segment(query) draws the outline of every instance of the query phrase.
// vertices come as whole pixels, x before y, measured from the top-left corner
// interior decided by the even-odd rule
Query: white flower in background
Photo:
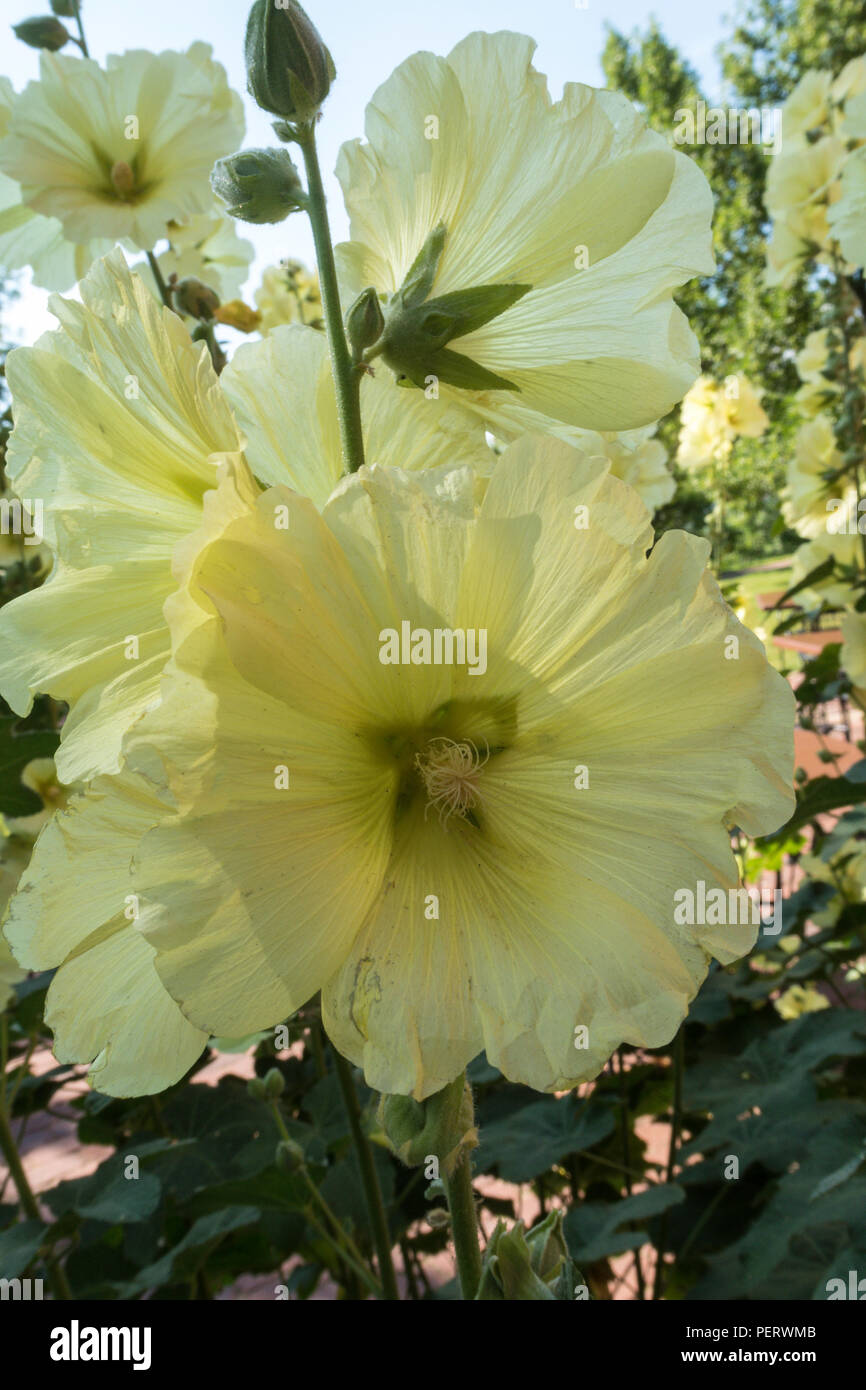
[[[682,467],[693,469],[725,461],[730,454],[734,442],[739,436],[760,437],[768,427],[769,420],[760,403],[764,391],[755,388],[745,376],[738,373],[729,375],[721,385],[708,376],[701,376],[685,397],[682,405],[677,460]]]
[[[186,223],[169,222],[165,232],[170,242],[169,248],[157,258],[162,275],[167,282],[173,274],[179,279],[191,277],[201,281],[213,289],[222,300],[230,300],[238,296],[248,276],[255,249],[252,243],[238,235],[235,222],[215,211],[195,215]]]
[[[402,63],[375,95],[365,114],[367,141],[349,141],[341,150],[337,170],[350,216],[352,241],[337,248],[346,303],[368,285],[386,295],[386,330],[403,303],[421,326],[422,340],[408,371],[403,365],[407,337],[392,338],[384,360],[417,383],[435,375],[443,394],[475,409],[498,434],[527,407],[559,422],[595,430],[629,430],[657,420],[681,398],[700,368],[696,340],[671,296],[688,278],[713,271],[710,231],[712,194],[699,166],[669,146],[620,94],[567,83],[561,101],[552,103],[544,79],[531,65],[534,42],[518,34],[475,34],[460,42],[445,59],[421,52]],[[496,285],[500,290],[460,322],[454,334],[452,295]],[[428,273],[407,278],[420,255]],[[431,352],[429,333],[446,335]]]
[[[20,185],[0,171],[0,265],[9,272],[30,266],[34,283],[49,290],[66,290],[83,276],[93,259],[110,251],[114,243],[104,238],[91,239],[81,243],[69,241],[64,234],[62,225],[56,218],[42,216],[22,202]],[[0,76],[0,145],[8,129],[15,98],[14,88],[8,78]]]
[[[279,265],[268,267],[263,271],[261,284],[254,294],[255,304],[261,316],[260,331],[265,336],[278,326],[295,323],[323,328],[323,312],[317,273],[309,271],[300,261],[286,260]]]
[[[857,488],[846,487],[843,481],[827,482],[824,474],[841,468],[842,460],[837,450],[832,420],[826,414],[820,414],[799,428],[796,435],[794,456],[788,463],[787,484],[783,496],[782,511],[785,522],[805,537],[812,538],[826,532],[833,513],[826,507],[830,499],[841,499],[845,504],[842,525],[846,525],[852,509],[856,518]]]
[[[838,240],[843,257],[855,267],[863,267],[866,262],[866,145],[851,154],[844,167],[840,182],[840,197],[827,215],[834,237]]]
[[[42,53],[39,80],[31,82],[14,102],[6,136],[0,144],[0,170],[20,183],[22,201],[36,212],[61,221],[66,238],[78,242],[101,237],[149,250],[165,235],[166,223],[213,209],[209,174],[215,159],[238,148],[245,130],[241,100],[228,86],[224,69],[211,59],[211,46],[196,42],[184,53],[168,51],[157,54],[139,50],[108,56],[105,70],[92,60]]]
[[[821,128],[828,121],[831,110],[831,94],[832,74],[822,70],[810,70],[804,74],[782,107],[782,135],[783,147],[789,147],[796,142],[804,144],[807,133]]]

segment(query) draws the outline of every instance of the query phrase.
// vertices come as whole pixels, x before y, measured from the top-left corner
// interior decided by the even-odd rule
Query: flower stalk
[[[343,456],[346,472],[355,473],[364,463],[364,444],[360,405],[360,384],[365,368],[353,362],[344,327],[326,201],[319,163],[313,124],[297,129],[295,137],[303,155],[307,179],[307,210],[312,227],[321,291],[322,302],[335,387]]]

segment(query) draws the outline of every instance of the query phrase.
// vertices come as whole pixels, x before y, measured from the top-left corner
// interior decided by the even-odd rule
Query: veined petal
[[[37,692],[84,706],[73,708],[58,755],[58,773],[67,782],[119,767],[119,734],[156,696],[159,671],[170,648],[161,608],[174,587],[170,559],[177,541],[200,526],[203,493],[215,480],[214,456],[239,448],[238,434],[203,345],[195,346],[178,318],[157,305],[118,251],[94,266],[81,287],[82,303],[51,301],[62,327],[10,355],[7,367],[17,422],[9,444],[8,472],[18,495],[44,504],[44,535],[56,554],[55,569],[44,586],[8,603],[0,614],[0,633],[6,646],[3,693],[14,709],[25,714]]]

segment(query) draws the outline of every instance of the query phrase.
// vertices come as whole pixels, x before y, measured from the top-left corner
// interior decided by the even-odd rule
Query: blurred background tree
[[[789,289],[769,288],[764,284],[765,248],[770,224],[763,201],[771,144],[702,144],[678,146],[701,166],[715,192],[714,246],[717,268],[714,275],[693,280],[677,297],[701,341],[702,370],[718,381],[737,371],[765,390],[762,403],[772,424],[763,438],[739,440],[729,469],[726,513],[730,534],[729,565],[736,567],[787,553],[797,547],[797,536],[782,527],[778,504],[799,415],[793,397],[799,385],[793,355],[817,325],[818,293],[804,276]],[[623,92],[644,110],[652,127],[672,140],[678,110],[696,110],[698,101],[724,109],[779,108],[807,69],[824,66],[835,73],[864,50],[863,0],[751,0],[740,11],[730,40],[718,52],[726,85],[725,102],[715,102],[702,87],[697,74],[656,22],[627,36],[609,26],[602,62],[608,86]],[[655,517],[658,530],[680,527],[705,534],[713,501],[700,477],[677,469],[678,489],[673,501]],[[679,407],[661,422],[659,436],[674,456],[679,428]],[[764,126],[769,140],[772,128],[769,118]]]

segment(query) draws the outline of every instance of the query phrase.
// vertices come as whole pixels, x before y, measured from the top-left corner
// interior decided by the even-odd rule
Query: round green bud
[[[265,1093],[268,1100],[277,1100],[283,1093],[285,1089],[285,1081],[280,1071],[276,1068],[271,1068],[266,1074],[264,1078],[264,1083]]]
[[[54,52],[64,47],[71,37],[65,26],[53,15],[26,19],[12,26],[14,34],[29,47]]]
[[[253,1099],[259,1101],[265,1101],[267,1098],[264,1081],[261,1077],[255,1077],[247,1082],[247,1093]]]
[[[211,174],[211,185],[215,193],[226,205],[231,216],[256,224],[281,222],[291,213],[305,205],[305,196],[296,167],[285,150],[268,148],[241,151],[216,162]]]
[[[52,10],[55,15],[66,18],[75,18],[79,7],[76,0],[50,0]]]
[[[303,1169],[305,1165],[305,1158],[304,1151],[298,1143],[291,1139],[281,1141],[277,1146],[275,1156],[275,1165],[282,1172],[286,1174],[293,1174]]]
[[[248,19],[245,41],[245,57],[249,91],[259,107],[289,121],[302,124],[314,121],[336,75],[332,58],[311,20],[296,0],[255,0]]]

